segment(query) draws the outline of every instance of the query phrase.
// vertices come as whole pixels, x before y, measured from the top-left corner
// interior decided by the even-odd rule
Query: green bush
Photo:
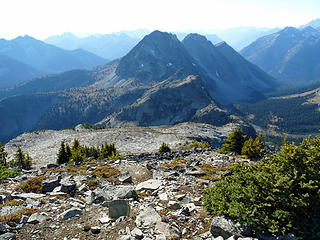
[[[236,154],[241,154],[241,152],[243,145],[245,141],[245,135],[243,135],[241,128],[238,128],[232,132],[228,137],[227,139],[224,139],[225,144],[223,144],[221,149],[218,152],[227,154],[233,152],[238,153]]]
[[[74,139],[74,141],[72,146],[70,149],[70,146],[62,141],[60,147],[59,151],[57,155],[57,164],[61,164],[69,162],[76,163],[80,163],[86,161],[87,161],[88,158],[92,157],[95,159],[107,159],[105,158],[114,159],[118,159],[122,158],[122,157],[117,149],[116,149],[114,144],[109,144],[106,142],[99,147],[90,147],[81,145],[78,139]]]
[[[171,150],[169,146],[167,146],[169,145],[163,142],[159,149],[158,148],[158,152],[162,153],[167,152],[171,152]]]
[[[263,144],[261,140],[261,136],[259,136],[254,140],[254,142],[252,137],[249,138],[249,140],[245,141],[242,148],[241,153],[242,155],[246,155],[249,159],[254,159],[261,158],[264,156],[265,152],[266,149],[265,149]]]
[[[209,143],[207,142],[200,141],[202,142],[200,142],[195,139],[194,139],[189,146],[189,149],[195,148],[199,148],[204,149],[209,148],[211,147]]]
[[[6,166],[0,165],[0,182],[1,182],[7,179],[8,178],[13,178],[17,176],[21,175],[21,173],[19,171],[10,169]]]
[[[10,163],[9,165],[12,167],[15,167],[21,169],[31,169],[32,163],[32,159],[28,153],[27,154],[23,152],[20,145],[18,145],[17,148],[15,155],[14,153],[14,158]]]
[[[299,146],[285,142],[278,153],[269,156],[253,165],[237,164],[233,169],[233,175],[226,177],[216,184],[213,188],[205,190],[204,195],[204,204],[207,210],[213,215],[226,215],[243,224],[249,226],[257,232],[263,233],[280,234],[293,233],[300,238],[307,239],[320,239],[320,226],[319,222],[320,216],[320,138],[312,139],[310,138],[303,141]]]

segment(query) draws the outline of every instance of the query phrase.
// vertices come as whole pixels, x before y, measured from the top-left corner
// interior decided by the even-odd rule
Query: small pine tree
[[[11,166],[20,168],[21,169],[27,169],[27,170],[31,168],[32,163],[32,159],[29,155],[29,154],[26,155],[22,150],[21,146],[19,144],[17,147],[16,153],[14,155],[14,159],[15,160],[11,161]]]
[[[171,150],[169,146],[167,146],[169,145],[163,142],[158,151],[159,152],[171,152]]]
[[[81,147],[80,144],[79,140],[78,139],[74,139],[73,146],[72,147],[72,151],[79,149]]]
[[[71,156],[72,156],[72,152],[70,146],[67,144],[65,144],[65,149],[68,160],[70,160]]]
[[[0,165],[5,166],[7,165],[6,159],[8,154],[5,150],[5,146],[0,143]]]
[[[261,140],[261,136],[260,135],[253,141],[252,137],[250,137],[244,144],[241,153],[251,159],[263,157],[265,153],[265,149],[263,148],[263,144]]]
[[[66,152],[66,147],[64,141],[62,141],[60,147],[57,157],[57,163],[59,164],[63,164],[68,162],[69,161],[69,157],[67,151]],[[70,147],[69,148],[70,150]]]
[[[232,132],[228,137],[228,138],[224,140],[225,144],[223,144],[221,150],[220,148],[219,152],[224,153],[229,153],[234,152],[238,154],[241,154],[241,152],[243,145],[245,141],[245,135],[243,135],[241,128],[238,128]]]

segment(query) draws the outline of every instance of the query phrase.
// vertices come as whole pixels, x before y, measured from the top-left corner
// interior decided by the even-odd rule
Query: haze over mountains
[[[302,29],[292,28],[294,27],[288,27],[276,33],[262,37],[243,49],[240,53],[253,63],[257,65],[265,71],[286,84],[291,85],[305,84],[313,81],[320,80],[320,32],[309,26]]]
[[[53,73],[58,73],[74,69],[91,69],[96,66],[107,63],[108,60],[81,49],[67,51],[28,36],[18,37],[12,40],[0,39],[0,55],[2,55],[0,78],[0,86],[5,87],[10,87],[21,82],[32,79],[32,78],[43,75]]]

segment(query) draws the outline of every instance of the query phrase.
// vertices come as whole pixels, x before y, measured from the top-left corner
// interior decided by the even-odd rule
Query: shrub
[[[25,181],[20,183],[21,184],[17,185],[16,190],[21,190],[27,193],[42,193],[43,183],[41,182],[45,179],[44,178],[43,176],[39,176],[37,177],[31,178]]]
[[[171,150],[169,146],[167,146],[169,145],[163,142],[159,149],[158,148],[158,152],[162,153],[165,152],[171,152]]]
[[[320,215],[320,138],[311,139],[310,138],[303,141],[300,146],[285,142],[278,153],[268,156],[268,159],[264,159],[253,165],[238,164],[233,167],[233,175],[226,177],[216,184],[213,188],[205,190],[204,195],[204,204],[207,210],[213,215],[226,215],[243,224],[249,226],[257,232],[276,234],[294,233],[298,237],[306,239],[320,239],[320,227],[319,223]]]
[[[16,167],[20,169],[27,169],[27,170],[31,168],[32,162],[32,158],[28,155],[30,154],[25,154],[22,150],[20,146],[18,144],[16,152],[14,156],[14,160],[11,161],[10,164],[11,167]]]
[[[245,141],[243,146],[241,152],[242,155],[246,155],[249,159],[259,158],[263,157],[265,153],[265,149],[263,148],[263,144],[261,140],[261,136],[259,136],[254,140],[254,142],[252,137],[249,138],[249,140]]]
[[[9,178],[13,178],[20,175],[22,174],[16,170],[9,169],[7,166],[0,165],[0,183],[5,180]]]
[[[209,148],[211,147],[209,143],[207,142],[200,141],[202,142],[200,142],[195,139],[194,139],[190,145],[189,144],[189,149],[195,148],[199,148],[204,149]]]
[[[224,139],[225,144],[223,144],[221,149],[218,152],[227,154],[228,153],[234,152],[238,154],[241,154],[241,152],[243,145],[245,141],[245,135],[243,135],[241,128],[238,128],[230,134],[227,139]]]

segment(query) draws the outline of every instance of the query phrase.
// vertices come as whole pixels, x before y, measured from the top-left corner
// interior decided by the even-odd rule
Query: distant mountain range
[[[4,55],[0,55],[0,88],[4,88],[11,87],[24,81],[30,80],[30,79],[41,76],[43,74],[41,71],[37,70],[26,64],[20,62],[14,59]]]
[[[301,26],[300,29],[302,29],[308,27],[308,26],[313,28],[318,29],[320,28],[320,19],[317,19],[313,20],[306,24]]]
[[[67,50],[72,50],[81,48],[93,53],[104,58],[113,60],[121,57],[127,54],[141,39],[137,37],[132,37],[124,33],[114,34],[101,34],[91,35],[84,38],[80,38],[75,35],[71,33],[65,33],[61,35],[52,36],[44,40],[45,42]]]
[[[294,85],[305,84],[313,81],[320,80],[320,32],[309,26],[308,27],[301,29],[291,27],[287,27],[279,32],[260,38],[242,50],[241,53],[244,57],[274,77],[289,85]]]
[[[175,35],[159,31],[155,31],[145,37],[125,56],[119,60],[115,61],[91,71],[73,71],[33,80],[9,90],[1,91],[0,110],[2,118],[0,120],[0,140],[5,141],[25,131],[39,129],[65,128],[72,127],[81,122],[98,123],[110,126],[133,125],[145,126],[154,125],[169,125],[189,121],[210,123],[218,126],[235,121],[244,123],[239,117],[227,110],[222,106],[236,100],[251,100],[263,98],[263,94],[274,89],[277,85],[276,80],[246,60],[224,42],[215,46],[203,36],[196,34],[187,35],[181,43]],[[11,109],[15,109],[15,114],[9,114]],[[20,95],[26,92],[30,95]]]
[[[12,40],[0,39],[0,53],[1,57],[0,66],[1,66],[0,73],[0,87],[10,87],[21,82],[46,74],[55,73],[59,73],[74,69],[91,69],[96,66],[104,64],[108,62],[108,60],[81,49],[71,51],[67,51],[28,36],[18,37]]]

